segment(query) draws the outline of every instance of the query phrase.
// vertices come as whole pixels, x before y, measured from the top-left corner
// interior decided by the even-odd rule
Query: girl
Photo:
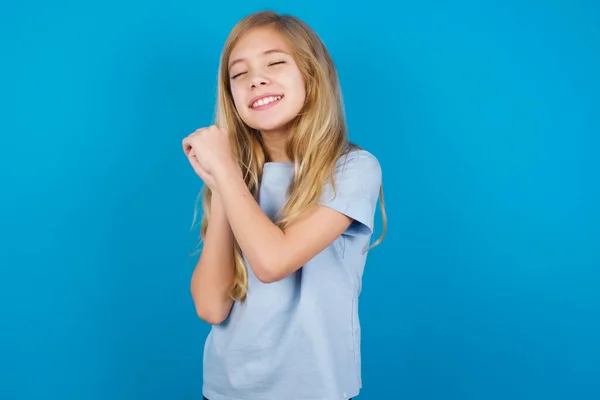
[[[244,18],[233,29],[224,46],[219,68],[216,126],[200,129],[183,140],[184,151],[195,171],[205,184],[201,233],[204,246],[191,280],[191,293],[199,317],[213,325],[205,344],[203,393],[209,400],[322,400],[347,399],[357,395],[361,386],[360,333],[358,303],[362,276],[373,228],[377,201],[380,196],[385,225],[380,164],[372,154],[349,143],[337,74],[329,53],[317,35],[300,19],[271,12],[259,12]]]

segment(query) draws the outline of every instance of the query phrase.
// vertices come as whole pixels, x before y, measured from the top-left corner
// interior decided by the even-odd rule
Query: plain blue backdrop
[[[308,22],[322,37],[334,57],[341,78],[352,140],[377,155],[383,167],[389,231],[384,243],[370,253],[360,305],[363,334],[363,400],[400,399],[600,399],[600,160],[600,6],[593,1],[443,1],[350,3],[343,1],[296,2],[104,1],[87,2],[4,1],[0,7],[1,178],[0,389],[1,399],[201,399],[202,349],[209,326],[196,317],[189,291],[189,280],[196,258],[188,256],[196,242],[197,230],[190,230],[195,199],[201,185],[181,152],[182,137],[212,122],[218,57],[229,30],[244,15],[265,8],[295,14]]]

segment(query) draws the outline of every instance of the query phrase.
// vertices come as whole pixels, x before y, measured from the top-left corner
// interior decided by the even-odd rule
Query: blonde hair
[[[219,66],[215,125],[228,127],[232,148],[243,174],[246,185],[256,199],[264,163],[268,161],[268,153],[259,133],[244,123],[237,112],[231,93],[228,67],[229,57],[238,40],[249,30],[259,27],[273,27],[290,43],[294,52],[293,56],[305,80],[306,90],[305,103],[298,117],[292,122],[286,148],[287,155],[294,164],[295,173],[293,181],[289,188],[289,199],[281,211],[277,226],[284,229],[307,209],[318,201],[325,183],[328,178],[333,186],[336,163],[341,156],[358,147],[348,141],[343,102],[336,69],[328,51],[316,33],[305,23],[296,17],[288,15],[281,15],[271,11],[262,11],[250,15],[239,21],[231,31],[222,51]],[[248,274],[240,247],[234,239],[235,264],[234,281],[229,294],[234,300],[241,301],[246,299],[248,284]],[[211,191],[205,186],[202,206],[204,211],[200,231],[201,239],[204,240],[210,216]],[[383,234],[369,249],[379,244],[386,233],[386,218],[382,187],[380,187],[380,201],[383,223]]]

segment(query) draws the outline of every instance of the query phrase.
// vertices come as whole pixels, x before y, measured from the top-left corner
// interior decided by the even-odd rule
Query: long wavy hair
[[[271,11],[262,11],[250,15],[239,21],[232,29],[222,51],[219,65],[215,125],[228,127],[232,149],[242,171],[246,185],[256,200],[264,164],[270,159],[259,132],[244,123],[237,112],[231,92],[228,67],[229,57],[238,40],[248,31],[257,27],[273,27],[287,40],[294,52],[293,56],[304,78],[306,89],[305,103],[299,114],[291,124],[286,149],[287,155],[294,164],[295,173],[293,181],[289,188],[289,197],[276,223],[283,230],[306,210],[317,203],[327,179],[334,185],[334,177],[337,159],[359,147],[349,142],[342,97],[337,72],[330,54],[319,37],[306,23],[291,15],[281,15]],[[245,301],[248,288],[248,274],[241,249],[234,238],[235,266],[234,281],[229,294],[235,301]],[[205,186],[201,193],[203,213],[199,236],[204,240],[210,218],[211,191]],[[380,237],[369,249],[379,244],[386,233],[386,218],[382,187],[380,187],[380,201],[383,223],[383,231]]]

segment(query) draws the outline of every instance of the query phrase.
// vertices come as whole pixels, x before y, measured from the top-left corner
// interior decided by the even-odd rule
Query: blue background
[[[342,1],[297,2],[103,1],[92,2],[4,1],[0,7],[1,177],[1,267],[0,399],[200,399],[202,348],[209,326],[196,317],[189,293],[189,278],[196,259],[190,256],[197,232],[190,230],[195,199],[201,185],[181,152],[181,139],[197,128],[211,123],[219,52],[231,27],[246,14],[268,7],[304,18],[324,39],[340,70],[352,140],[376,154],[382,163],[389,228],[387,239],[369,255],[361,299],[364,399],[600,399],[600,193],[598,152],[600,148],[600,6],[592,1],[471,1],[369,2],[367,7]]]

